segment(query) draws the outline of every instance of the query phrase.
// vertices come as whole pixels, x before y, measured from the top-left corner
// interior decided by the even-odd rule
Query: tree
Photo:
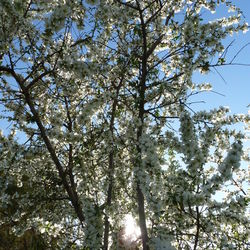
[[[242,145],[244,134],[228,128],[237,122],[249,122],[248,115],[228,115],[229,111],[223,107],[210,111],[191,111],[188,101],[191,96],[211,89],[211,84],[195,84],[192,80],[193,73],[198,70],[204,73],[215,67],[226,63],[222,40],[229,34],[247,29],[247,24],[241,20],[241,11],[229,2],[208,0],[185,1],[181,0],[169,1],[123,1],[117,0],[101,1],[18,1],[2,0],[0,4],[1,15],[0,26],[0,57],[2,118],[6,118],[13,125],[9,135],[1,134],[1,161],[0,165],[1,205],[1,228],[10,227],[14,235],[21,235],[31,229],[42,249],[115,249],[122,248],[119,241],[123,217],[130,212],[137,219],[141,232],[139,247],[146,249],[248,249],[247,197],[242,187],[246,176],[240,165],[243,152]],[[214,12],[220,4],[233,11],[234,15],[209,22],[202,20],[202,11]],[[229,187],[225,200],[217,201],[213,195]],[[22,140],[18,140],[15,131],[21,135]]]

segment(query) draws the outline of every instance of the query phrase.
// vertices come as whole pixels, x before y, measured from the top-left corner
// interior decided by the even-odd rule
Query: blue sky
[[[247,113],[248,109],[250,109],[246,107],[250,104],[250,44],[244,48],[234,61],[236,63],[249,64],[249,66],[227,66],[217,67],[217,72],[213,69],[209,74],[200,76],[196,75],[194,78],[195,81],[211,82],[213,86],[213,90],[222,94],[224,96],[213,93],[205,94],[195,97],[195,100],[201,100],[207,102],[203,104],[201,103],[199,107],[201,109],[208,109],[217,107],[221,105],[224,106],[229,106],[232,113]],[[229,62],[243,46],[250,42],[250,30],[244,34],[241,32],[225,39],[224,44],[227,46],[230,42],[234,41],[227,55],[228,60]],[[246,22],[250,23],[250,0],[235,0],[231,2],[233,2],[236,6],[240,7],[244,14]],[[222,11],[226,9],[224,8],[218,10],[214,17],[221,16],[226,14]],[[211,19],[213,16],[211,14]]]
[[[195,80],[200,81],[211,82],[213,86],[213,90],[222,94],[224,96],[213,93],[203,94],[196,97],[196,100],[201,100],[207,102],[203,104],[201,103],[199,107],[201,109],[206,109],[215,108],[219,106],[229,106],[232,113],[242,113],[246,114],[250,108],[250,107],[246,107],[250,104],[250,28],[249,31],[244,34],[241,32],[225,39],[224,44],[227,45],[234,40],[235,40],[233,44],[228,53],[228,61],[233,58],[238,51],[244,46],[249,43],[249,45],[245,47],[237,57],[234,62],[236,63],[249,64],[249,66],[223,66],[217,68],[219,74],[214,70],[207,75],[198,76],[194,77]],[[242,10],[246,21],[250,26],[250,0],[233,0],[232,2]],[[219,199],[223,197],[223,193],[217,193],[215,198]],[[235,126],[238,130],[242,130],[244,125],[240,124]],[[247,169],[248,162],[242,162],[242,168]],[[249,141],[244,141],[244,147],[249,147],[250,143]],[[244,182],[244,188],[246,192],[248,185]],[[224,15],[220,11],[215,15]]]

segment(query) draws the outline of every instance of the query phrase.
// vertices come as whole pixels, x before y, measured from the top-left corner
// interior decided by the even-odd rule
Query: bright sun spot
[[[137,225],[135,219],[129,214],[127,214],[124,219],[125,233],[124,235],[126,239],[130,241],[131,242],[135,241],[139,238],[141,233],[140,234],[140,229]]]

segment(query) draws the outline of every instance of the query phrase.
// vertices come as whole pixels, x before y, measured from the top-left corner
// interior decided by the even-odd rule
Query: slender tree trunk
[[[140,17],[141,24],[142,40],[142,45],[143,53],[141,63],[141,69],[140,82],[138,87],[139,93],[139,113],[138,117],[141,123],[137,131],[137,144],[138,142],[137,151],[138,155],[139,159],[138,158],[139,172],[143,171],[142,166],[141,151],[140,140],[143,133],[144,121],[145,109],[144,111],[145,99],[146,84],[147,72],[147,36],[146,27],[143,16],[143,11],[140,7],[139,1],[137,0],[137,4]],[[144,200],[144,196],[141,187],[142,183],[140,181],[139,176],[136,176],[136,184],[137,200],[138,206],[139,224],[141,232],[143,250],[149,250],[148,241],[149,240],[148,235],[146,223],[145,207]]]
[[[148,235],[147,231],[146,220],[144,204],[144,196],[141,190],[139,181],[137,181],[137,197],[138,207],[139,219],[139,223],[141,231],[142,242],[143,246],[143,250],[149,250],[148,243]]]
[[[200,207],[196,206],[196,233],[195,237],[194,248],[192,249],[196,250],[198,245],[199,240],[200,228],[200,213],[199,208]]]
[[[38,77],[30,83],[31,84],[27,87],[24,86],[25,81],[22,77],[14,71],[13,67],[9,68],[8,67],[0,66],[0,70],[6,72],[7,72],[13,76],[13,77],[19,85],[22,91],[23,96],[29,107],[35,121],[41,134],[41,138],[42,138],[50,155],[50,156],[56,167],[63,184],[64,188],[66,191],[73,207],[80,222],[83,227],[84,217],[84,216],[79,198],[74,186],[71,186],[67,179],[67,175],[61,163],[56,154],[55,149],[48,136],[47,137],[47,132],[45,127],[44,126],[40,116],[38,112],[35,107],[34,101],[29,91],[29,86],[34,85],[42,76],[43,74]]]
[[[35,120],[39,129],[41,133],[41,137],[42,137],[49,152],[53,161],[56,166],[58,171],[64,187],[69,196],[69,198],[81,223],[81,225],[84,220],[84,216],[83,213],[76,190],[74,189],[75,187],[70,185],[67,180],[66,174],[55,152],[55,150],[47,136],[45,127],[43,125],[38,113],[35,108],[31,97],[29,93],[22,87],[22,88],[26,101],[28,104]]]
[[[108,177],[109,183],[107,196],[106,205],[108,207],[111,205],[112,199],[113,186],[114,158],[114,152],[113,143],[112,145],[112,149],[109,155]],[[109,128],[111,133],[112,139],[113,141],[114,134],[115,114],[117,107],[118,101],[118,97],[120,89],[122,84],[123,78],[122,78],[119,84],[116,89],[116,97],[113,103],[112,108],[111,115],[110,124]],[[108,250],[108,249],[109,241],[108,243],[109,237],[109,232],[110,226],[108,214],[105,214],[104,223],[104,233],[103,246],[103,250]]]
[[[106,202],[106,206],[109,207],[111,204],[112,200],[113,182],[113,175],[112,171],[114,167],[114,158],[113,149],[109,156],[109,175],[108,173],[109,179],[109,184],[107,198]],[[104,244],[103,248],[104,250],[108,250],[108,249],[109,241],[108,243],[109,237],[109,226],[110,228],[109,218],[108,214],[105,214],[104,229]]]
[[[148,244],[148,236],[146,222],[145,208],[144,201],[144,197],[143,193],[141,189],[141,185],[140,181],[139,176],[136,175],[136,184],[137,200],[138,206],[139,224],[141,232],[142,242],[143,246],[143,250],[147,250],[149,249]],[[139,143],[141,137],[143,132],[143,128],[144,108],[144,100],[145,88],[141,88],[141,97],[140,104],[139,117],[141,124],[137,132],[137,142]],[[139,144],[137,147],[137,151],[139,159],[138,158],[137,163],[139,166],[139,172],[142,171],[141,156],[141,148]]]

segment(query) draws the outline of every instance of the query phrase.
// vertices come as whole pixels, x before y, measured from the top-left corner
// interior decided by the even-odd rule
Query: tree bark
[[[147,38],[146,27],[143,16],[143,12],[140,7],[139,1],[137,0],[137,4],[141,23],[142,41],[142,45],[143,53],[141,63],[141,70],[140,68],[141,73],[140,80],[138,88],[139,92],[139,112],[138,117],[141,123],[137,131],[137,153],[139,158],[137,162],[140,171],[142,171],[141,147],[139,142],[143,133],[144,121],[144,116],[145,112],[144,108],[145,102],[146,80],[147,76],[147,60],[148,56],[147,47]],[[143,250],[149,250],[148,241],[149,241],[146,223],[145,207],[144,200],[144,195],[141,188],[142,183],[141,183],[138,175],[136,175],[136,184],[137,200],[138,206],[139,224],[141,232]]]
[[[37,111],[34,106],[34,104],[32,100],[32,98],[29,93],[24,87],[22,84],[20,84],[23,94],[32,114],[33,114],[34,119],[40,131],[41,135],[42,138],[45,144],[58,171],[64,187],[67,193],[77,215],[77,216],[81,223],[81,225],[84,220],[84,217],[77,193],[74,189],[68,182],[66,176],[66,174],[55,152],[55,150],[50,141],[47,135],[45,127],[44,127]]]
[[[113,186],[114,158],[114,149],[112,144],[112,149],[110,153],[109,154],[109,160],[108,173],[108,177],[109,183],[107,196],[106,205],[108,207],[111,205],[112,199]],[[122,85],[123,77],[122,78],[119,84],[116,88],[116,97],[112,105],[111,117],[110,122],[109,129],[111,133],[112,139],[113,141],[114,134],[115,114],[117,107],[118,101],[118,97],[121,86]],[[108,243],[109,235],[109,229],[110,227],[109,218],[107,214],[105,214],[104,223],[104,236],[103,243],[104,241],[103,250],[108,250],[108,249],[109,241]]]

